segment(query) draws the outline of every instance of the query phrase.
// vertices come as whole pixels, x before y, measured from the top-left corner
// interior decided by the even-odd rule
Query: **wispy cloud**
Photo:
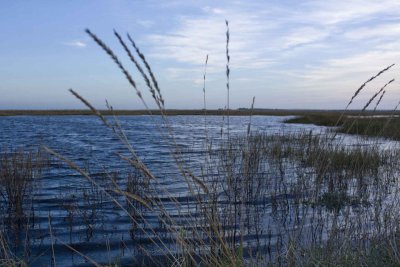
[[[338,3],[336,0],[328,0],[326,1],[306,1],[303,6],[307,13],[303,18],[296,17],[297,20],[308,21],[317,23],[321,25],[334,25],[353,22],[356,21],[359,23],[364,21],[373,19],[383,15],[397,15],[400,8],[400,2],[395,0],[384,0],[380,1],[366,0],[352,0]]]
[[[177,99],[175,107],[196,106],[195,94],[189,93],[193,100],[181,101],[181,95],[191,90],[198,93],[202,104],[202,88],[205,57],[209,55],[206,80],[208,94],[212,95],[217,107],[225,99],[226,79],[225,71],[226,57],[225,53],[226,37],[225,19],[229,20],[230,32],[231,79],[232,105],[248,106],[249,94],[256,96],[258,102],[265,106],[286,107],[319,107],[323,108],[342,107],[355,88],[378,71],[393,63],[400,63],[400,0],[323,0],[290,0],[276,1],[254,0],[249,1],[237,0],[204,1],[184,0],[158,1],[114,1],[98,0],[95,5],[97,12],[93,12],[94,3],[72,3],[66,4],[56,1],[49,2],[48,13],[31,20],[23,20],[11,15],[20,12],[22,17],[29,17],[34,13],[45,12],[41,6],[33,4],[21,11],[18,6],[8,5],[0,19],[5,21],[0,29],[3,36],[9,36],[6,42],[1,42],[0,57],[4,62],[6,80],[10,80],[9,73],[14,65],[19,78],[21,69],[25,69],[28,76],[38,72],[39,66],[33,69],[25,68],[27,58],[41,57],[45,54],[50,59],[63,58],[62,70],[57,68],[48,69],[47,59],[42,62],[41,68],[55,77],[53,85],[46,80],[47,92],[52,92],[55,85],[59,87],[60,80],[66,80],[67,86],[73,79],[65,78],[67,70],[74,79],[91,71],[102,74],[99,79],[89,79],[90,88],[106,88],[100,80],[119,81],[119,71],[111,72],[96,60],[99,49],[89,50],[94,43],[83,35],[82,28],[87,26],[94,30],[124,60],[128,60],[112,34],[112,28],[116,27],[122,34],[129,31],[153,66],[167,99]],[[396,65],[393,69],[367,86],[365,92],[397,76],[400,66]],[[79,58],[71,57],[78,50],[84,50],[89,59],[77,66]],[[32,49],[21,51],[21,37],[32,40]],[[72,48],[56,55],[50,53],[59,51],[48,46],[53,44]],[[87,80],[83,77],[76,83],[77,87],[84,86]],[[388,94],[398,91],[388,89],[387,100],[398,100]],[[391,88],[396,88],[400,83],[398,78]],[[77,16],[76,9],[85,16]],[[27,57],[27,52],[34,53],[31,57]],[[35,75],[36,80],[44,75]],[[44,83],[38,80],[37,87]]]
[[[336,104],[339,109],[344,106],[354,92],[361,84],[381,70],[395,62],[396,58],[400,58],[400,52],[391,50],[382,51],[370,51],[339,58],[328,59],[317,65],[309,66],[303,70],[298,70],[294,76],[297,82],[291,86],[305,95],[316,97],[315,101],[326,99],[328,105]],[[382,86],[390,80],[397,77],[396,73],[398,73],[400,67],[396,66],[388,72],[374,80],[374,82],[368,85],[357,98],[351,108],[362,107],[371,96],[375,92]],[[393,85],[388,88],[389,106],[399,100],[399,94]]]
[[[220,2],[216,5],[197,6],[198,10],[196,14],[179,16],[164,32],[148,33],[143,40],[149,49],[149,55],[157,60],[163,61],[171,67],[164,69],[165,76],[173,80],[179,80],[201,86],[205,55],[209,55],[207,81],[211,84],[223,84],[226,59],[225,55],[226,31],[224,20],[229,19],[230,33],[231,78],[233,85],[241,86],[252,85],[245,88],[256,88],[254,94],[267,103],[271,96],[286,95],[298,95],[296,106],[325,98],[323,105],[330,104],[340,106],[359,84],[381,69],[394,62],[400,56],[400,27],[400,2],[392,0],[372,1],[351,0],[339,4],[334,0],[324,1],[294,1],[290,3],[286,1],[269,3],[258,1],[246,2],[242,1],[228,2]],[[378,86],[393,76],[392,72],[376,80]]]
[[[330,34],[327,31],[321,30],[311,27],[301,27],[303,28],[298,28],[296,29],[292,32],[287,35],[284,39],[283,47],[286,48],[290,48],[302,45],[310,44],[319,41],[321,41]]]
[[[330,104],[340,107],[357,86],[381,69],[395,62],[400,55],[400,2],[396,0],[350,0],[339,3],[335,0],[315,1],[234,1],[205,2],[175,0],[161,3],[162,7],[172,13],[167,15],[153,16],[144,16],[140,19],[132,18],[131,22],[143,31],[138,41],[152,62],[158,62],[160,78],[164,80],[166,85],[177,91],[178,86],[200,88],[203,82],[204,63],[206,55],[209,56],[207,75],[208,88],[215,88],[215,95],[225,82],[226,46],[226,32],[225,19],[229,20],[230,34],[231,77],[233,92],[236,86],[253,90],[253,94],[266,103],[274,96],[284,100],[285,96],[297,96],[292,102],[299,108],[304,103],[310,104],[318,99],[326,99],[323,105]],[[375,81],[377,86],[394,77],[393,71]],[[68,43],[73,46],[84,47],[86,43],[77,41]],[[158,2],[153,2],[152,10],[160,8]],[[235,91],[243,97],[244,92]]]
[[[264,49],[259,42],[265,39],[263,36],[264,32],[274,27],[273,25],[267,24],[256,14],[240,13],[240,12],[217,9],[207,7],[205,10],[205,15],[197,18],[187,17],[182,17],[179,22],[178,26],[165,34],[151,34],[147,36],[147,41],[151,46],[151,56],[158,59],[170,60],[195,66],[202,70],[206,54],[209,54],[209,73],[223,71],[226,63],[225,49],[226,41],[226,27],[224,22],[225,18],[229,18],[231,33],[230,47],[231,61],[231,66],[235,69],[246,69],[263,68],[274,61],[263,56]],[[186,75],[186,71],[182,71],[182,76]]]
[[[147,20],[140,19],[136,20],[136,23],[143,27],[148,28],[152,27],[155,23],[155,21],[151,20]]]
[[[76,40],[75,41],[65,42],[64,45],[74,47],[80,48],[84,48],[88,46],[87,45],[85,42],[82,41]]]
[[[384,41],[387,39],[394,39],[398,40],[400,36],[400,24],[386,23],[382,24],[366,27],[362,27],[345,32],[345,37],[351,40],[371,40]]]
[[[208,6],[204,7],[203,6],[202,10],[207,13],[219,15],[221,14],[225,14],[226,13],[225,10],[219,8],[215,8]]]

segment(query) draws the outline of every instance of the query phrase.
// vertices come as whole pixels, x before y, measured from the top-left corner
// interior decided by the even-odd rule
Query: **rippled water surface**
[[[59,265],[83,264],[87,261],[62,244],[67,243],[77,250],[103,263],[128,260],[136,255],[133,238],[131,221],[115,204],[74,170],[57,160],[52,160],[50,169],[44,172],[36,188],[33,203],[34,221],[30,222],[31,245],[30,260],[32,266],[51,265],[51,251],[48,222],[50,217],[54,237],[56,238],[54,247]],[[95,116],[17,116],[15,117],[0,117],[0,147],[7,149],[23,148],[28,149],[43,145],[53,149],[89,172],[100,181],[110,182],[108,175],[123,176],[128,166],[115,153],[128,154],[126,147]],[[204,116],[174,116],[168,118],[170,128],[163,126],[161,118],[156,116],[122,116],[118,118],[126,135],[136,152],[158,179],[160,185],[162,185],[179,200],[190,205],[186,186],[177,178],[177,169],[170,154],[171,144],[175,142],[182,152],[187,163],[196,171],[199,167],[203,159],[201,155],[207,144],[217,144],[227,133],[227,120],[220,116],[208,116],[205,121]],[[301,131],[323,131],[327,128],[308,125],[297,125],[281,123],[289,117],[253,116],[251,123],[252,131],[271,133]],[[246,135],[249,117],[230,117],[230,136]],[[141,245],[152,247],[144,234],[140,239]],[[156,216],[148,215],[147,220],[155,226],[158,222]],[[97,194],[102,202],[93,207],[94,200],[90,199]],[[167,209],[174,215],[174,206],[165,203]],[[174,140],[170,138],[169,132],[173,132]],[[154,254],[160,253],[154,248]],[[161,227],[158,233],[163,233]]]

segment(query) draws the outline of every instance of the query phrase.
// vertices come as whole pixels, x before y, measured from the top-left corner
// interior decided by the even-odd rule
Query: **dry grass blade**
[[[112,128],[112,127],[108,122],[104,116],[92,105],[84,98],[72,89],[69,89],[70,92],[78,99],[84,104],[97,116],[98,116],[107,127]]]
[[[207,71],[208,59],[208,55],[207,53],[204,67],[203,80],[203,102],[204,106],[203,106],[205,113],[206,111],[206,77]]]
[[[44,147],[45,151],[61,160],[65,163],[72,169],[76,170],[79,173],[91,183],[102,191],[107,194],[108,197],[116,204],[128,214],[129,214],[124,207],[103,188],[93,180],[91,176],[85,171],[79,167],[74,163],[70,160],[64,157],[58,153],[51,149],[47,147]]]
[[[362,111],[365,111],[366,109],[377,96],[390,84],[396,80],[394,79],[391,80],[387,83],[377,92],[372,96],[363,108]]]
[[[248,137],[250,135],[251,123],[253,113],[254,109],[255,99],[255,95],[252,100],[250,115],[250,118],[249,123],[247,129],[247,133]]]
[[[14,261],[10,258],[12,258],[12,254],[6,240],[2,231],[0,231],[0,256],[2,259],[2,261],[0,261],[0,266],[1,264],[1,262]],[[7,266],[6,264],[5,266]]]
[[[47,147],[44,147],[45,151],[61,160],[69,166],[70,168],[75,170],[79,173],[91,183],[95,186],[100,189],[100,191],[104,192],[109,199],[113,202],[124,212],[128,215],[130,219],[134,222],[136,221],[135,219],[126,208],[123,207],[121,203],[110,194],[102,187],[98,184],[91,178],[89,174],[80,168],[70,160],[64,157],[58,153],[51,149]],[[161,246],[165,249],[164,253],[174,258],[174,254],[171,252],[169,248],[155,232],[153,228],[151,227],[150,226],[150,230],[154,235],[155,233],[155,238],[160,242]],[[156,245],[157,246],[159,246],[156,241],[152,238],[150,236],[150,241]],[[141,228],[140,229],[147,235],[149,234]],[[148,224],[144,217],[140,217]]]
[[[117,155],[122,159],[126,161],[131,164],[135,167],[145,175],[145,177],[147,177],[151,179],[156,179],[155,177],[147,167],[147,166],[142,163],[142,162],[138,160],[134,160],[122,155],[118,153]]]
[[[358,88],[355,92],[348,104],[346,108],[347,109],[353,101],[354,99],[369,82],[370,82],[381,75],[382,74],[387,71],[396,64],[393,64],[380,71],[375,75],[371,77]]]
[[[122,38],[118,33],[118,32],[114,30],[114,35],[115,35],[126,52],[131,61],[132,61],[137,69],[141,74],[145,82],[151,93],[153,98],[160,109],[161,109],[161,105],[160,101],[156,95],[156,93],[149,79],[146,74],[131,52],[125,43]]]
[[[384,94],[385,96],[386,91],[384,90],[381,95],[376,104],[374,108],[374,110],[375,112],[380,103],[383,98]]]
[[[141,52],[134,41],[128,33],[127,36],[138,55],[140,57],[144,64],[146,68],[149,73],[155,88],[158,94],[158,98],[161,103],[163,108],[164,108],[164,100],[162,96],[161,91],[159,88],[158,83],[152,70],[151,67],[147,61],[145,57]]]
[[[335,124],[337,127],[342,120],[346,111],[347,111],[349,107],[353,101],[361,91],[368,83],[372,81],[376,78],[380,76],[382,74],[387,71],[395,65],[396,64],[391,64],[393,65],[390,65],[384,69],[380,71],[375,75],[371,77],[358,88],[353,95],[348,103],[346,107],[340,115],[337,120]],[[333,136],[332,134],[332,141],[334,137],[335,138],[337,133],[336,132]]]
[[[208,59],[209,57],[207,53],[204,67],[203,83],[203,93],[205,93],[205,88],[206,74],[208,62]],[[205,103],[204,104],[204,109],[205,107]],[[204,101],[205,102],[205,98]]]
[[[136,195],[128,192],[117,189],[113,189],[112,191],[118,194],[125,196],[138,202],[147,208],[147,209],[152,210],[152,209],[146,201],[139,196]]]
[[[123,65],[119,59],[111,49],[100,39],[88,29],[85,29],[86,33],[107,53],[123,73],[128,81],[132,86],[135,89],[136,93],[146,108],[147,109],[149,109],[143,98],[141,91],[138,89],[135,82],[130,74]]]
[[[57,266],[56,261],[56,259],[54,247],[54,239],[53,234],[51,221],[50,212],[48,214],[48,222],[50,238],[52,254],[52,263],[54,267],[56,267]]]
[[[86,255],[85,255],[74,248],[61,240],[59,238],[55,237],[60,243],[72,251],[76,253],[86,260],[88,261],[92,264],[97,267],[101,267],[103,266],[99,264],[91,258]]]
[[[388,119],[383,127],[382,127],[381,131],[382,131],[387,128],[389,124],[393,118],[395,113],[398,109],[400,105],[400,101],[399,101],[393,110],[391,115]]]
[[[209,194],[209,190],[208,188],[203,181],[202,181],[198,178],[191,172],[186,170],[187,171],[185,171],[188,176],[192,178],[194,182],[198,184],[206,194]]]
[[[204,67],[203,82],[203,100],[204,118],[205,136],[207,142],[208,137],[207,126],[207,114],[206,97],[206,77],[208,61],[208,55],[207,53]]]
[[[230,123],[229,119],[230,107],[230,80],[229,82],[230,74],[230,69],[229,65],[230,65],[229,45],[230,37],[229,28],[229,24],[228,20],[225,20],[226,24],[226,29],[227,27],[226,34],[226,61],[227,59],[226,66],[226,76],[227,82],[226,80],[227,96],[227,127],[228,125],[227,131],[228,137],[229,139],[229,135],[230,129],[229,131]]]

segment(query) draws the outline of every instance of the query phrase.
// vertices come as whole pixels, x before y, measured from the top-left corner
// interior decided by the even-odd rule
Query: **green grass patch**
[[[311,114],[307,115],[301,116],[286,120],[285,123],[291,123],[308,124],[312,124],[322,126],[335,126],[340,125],[343,123],[343,119],[340,118],[340,114]]]
[[[372,137],[379,137],[396,140],[400,140],[400,118],[394,117],[386,117],[384,118],[366,118],[348,119],[337,131],[341,133],[354,134],[367,136]]]
[[[322,113],[318,114],[313,114],[305,115],[286,120],[285,123],[313,124],[320,126],[337,126],[336,131],[340,133],[360,135],[371,137],[378,137],[395,140],[400,140],[400,118],[386,114],[388,116],[382,117],[377,117],[361,116],[357,117],[347,116],[341,116],[337,113],[325,114]]]

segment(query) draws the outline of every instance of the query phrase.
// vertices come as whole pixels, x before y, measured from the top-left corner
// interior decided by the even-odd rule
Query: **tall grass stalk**
[[[205,131],[206,143],[207,143],[208,136],[207,129],[207,113],[206,96],[206,77],[207,69],[208,59],[208,55],[207,53],[204,66],[203,83],[203,100],[204,118],[204,127]]]
[[[230,126],[230,78],[230,64],[229,45],[230,37],[229,28],[229,24],[228,20],[225,20],[226,26],[226,78],[227,98],[227,132],[228,138],[229,140]]]
[[[376,103],[376,104],[373,110],[374,112],[378,109],[377,108],[382,100],[386,92],[386,90],[384,90],[381,94],[377,102]]]
[[[335,126],[338,126],[340,122],[341,122],[343,118],[345,113],[353,102],[354,100],[368,83],[372,82],[375,79],[392,68],[395,64],[392,64],[387,67],[383,69],[373,76],[372,76],[359,87],[352,96],[350,100],[346,106],[344,110],[339,117],[336,122]],[[389,83],[391,83],[390,81]]]
[[[375,93],[368,101],[363,108],[362,111],[365,111],[374,99],[390,84],[396,80],[394,79],[393,79],[388,82]]]

